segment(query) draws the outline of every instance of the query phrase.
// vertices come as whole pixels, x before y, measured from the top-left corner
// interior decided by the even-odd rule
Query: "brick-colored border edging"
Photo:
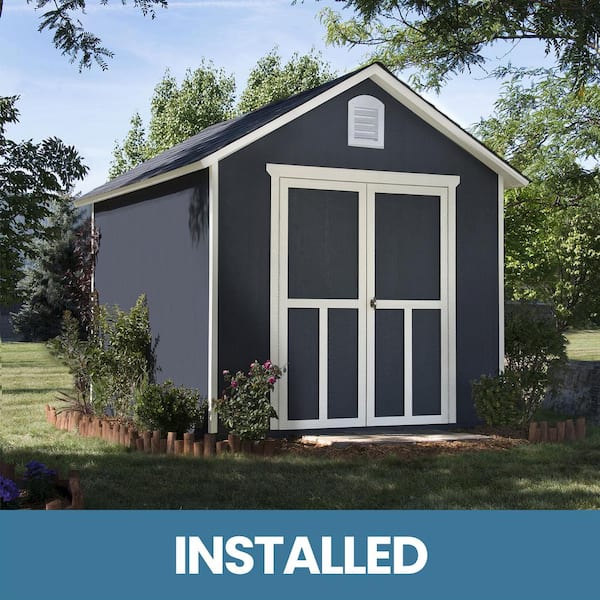
[[[574,420],[568,419],[558,422],[553,426],[549,426],[548,422],[544,421],[538,422],[531,422],[529,426],[529,434],[528,436],[529,442],[555,442],[560,443],[584,440],[586,436],[586,422],[585,417],[580,417]]]
[[[67,410],[59,411],[54,407],[46,405],[46,418],[49,423],[57,428],[71,432],[76,432],[85,437],[92,437],[102,439],[108,442],[118,444],[130,449],[155,454],[165,454],[182,455],[198,457],[209,457],[231,451],[238,451],[240,447],[239,440],[235,441],[231,435],[228,440],[218,441],[216,434],[204,434],[202,441],[196,441],[193,433],[185,433],[182,439],[178,440],[175,432],[169,432],[166,438],[161,438],[161,431],[138,431],[135,427],[124,424],[114,419],[85,415],[81,412]],[[248,453],[266,456],[272,456],[277,452],[279,444],[277,440],[263,440],[259,442],[247,442],[243,449]]]

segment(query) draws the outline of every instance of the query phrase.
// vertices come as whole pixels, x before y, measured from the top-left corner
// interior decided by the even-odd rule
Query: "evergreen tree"
[[[29,341],[43,341],[57,336],[60,332],[63,313],[68,309],[80,323],[84,337],[91,298],[91,282],[85,276],[88,264],[96,255],[91,250],[90,236],[91,222],[90,217],[82,218],[73,206],[71,198],[65,198],[56,204],[55,208],[48,220],[48,226],[53,232],[53,236],[40,239],[35,243],[35,258],[26,268],[25,275],[18,285],[18,290],[24,300],[19,312],[13,315],[13,327]],[[79,252],[78,249],[83,243],[86,252]],[[82,279],[86,280],[80,285]]]

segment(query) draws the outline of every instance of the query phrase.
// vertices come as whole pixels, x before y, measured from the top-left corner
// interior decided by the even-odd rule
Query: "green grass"
[[[579,330],[568,332],[566,336],[568,340],[567,350],[568,358],[572,360],[600,361],[600,329],[592,329],[588,330]]]
[[[279,508],[334,509],[338,508],[445,509],[600,509],[600,433],[594,429],[587,441],[569,445],[524,445],[511,450],[472,452],[453,455],[421,457],[409,460],[393,456],[378,459],[363,457],[336,459],[314,456],[281,455],[272,460],[241,456],[224,456],[209,460],[128,452],[116,446],[55,429],[45,422],[43,405],[54,400],[56,390],[69,389],[70,377],[63,366],[50,356],[42,344],[6,343],[0,347],[2,362],[2,400],[0,406],[0,448],[4,461],[14,462],[21,467],[31,459],[37,459],[63,472],[71,468],[80,469],[87,508],[224,509]]]

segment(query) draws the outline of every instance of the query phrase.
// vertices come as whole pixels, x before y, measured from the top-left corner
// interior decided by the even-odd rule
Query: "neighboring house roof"
[[[371,79],[402,104],[502,177],[506,188],[521,187],[528,183],[528,179],[392,74],[379,63],[374,63],[319,86],[283,100],[272,103],[257,110],[227,121],[210,126],[193,136],[80,197],[75,203],[79,206],[94,203],[158,184],[207,167],[295,119],[367,79]]]

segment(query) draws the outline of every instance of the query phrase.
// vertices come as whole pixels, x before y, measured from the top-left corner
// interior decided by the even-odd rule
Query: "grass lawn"
[[[508,450],[483,451],[446,455],[403,457],[391,455],[378,458],[363,456],[338,457],[281,455],[272,460],[241,456],[224,456],[209,460],[169,456],[155,456],[125,451],[120,447],[55,429],[45,422],[43,405],[54,401],[55,391],[69,388],[70,376],[62,365],[49,355],[43,344],[5,343],[1,345],[2,400],[0,406],[0,459],[22,466],[32,458],[65,472],[71,468],[81,469],[86,508],[103,509],[143,508],[164,509],[200,509],[303,508],[310,509],[361,508],[423,509],[600,509],[600,431],[594,430],[585,442],[569,445],[524,445]]]
[[[572,331],[566,334],[568,340],[567,351],[569,359],[574,360],[600,361],[600,329],[594,329],[590,330],[580,330]]]

